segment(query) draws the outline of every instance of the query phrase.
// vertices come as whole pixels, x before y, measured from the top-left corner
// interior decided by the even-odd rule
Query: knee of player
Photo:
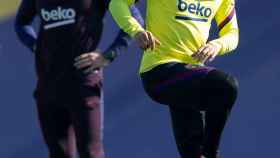
[[[238,95],[238,88],[239,86],[238,81],[234,76],[228,75],[226,79],[224,81],[222,85],[223,93],[222,91],[224,98],[222,100],[223,104],[227,105],[227,109],[231,109],[233,107]]]
[[[84,103],[84,105],[88,108],[94,109],[95,108],[99,108],[102,103],[101,102],[101,98],[98,96],[91,96],[93,97],[89,97],[85,98]]]
[[[219,103],[228,105],[231,108],[235,102],[236,99],[238,94],[238,87],[239,87],[237,79],[233,76],[229,74],[225,73],[221,71],[216,70],[211,72],[210,72],[205,83],[207,83],[206,86],[210,91],[211,94],[212,92],[217,95],[216,98],[217,100],[214,99],[215,101]]]
[[[103,145],[101,141],[95,141],[93,142],[92,142],[88,144],[81,145],[79,151],[81,157],[96,158],[104,158],[105,156]]]
[[[227,87],[228,93],[232,95],[232,97],[236,98],[238,94],[239,86],[239,84],[237,78],[231,75],[228,75],[226,82],[227,80]]]
[[[99,147],[96,147],[89,150],[89,152],[90,158],[104,158],[105,156],[104,157],[105,154],[103,148]]]
[[[209,84],[213,84],[219,86],[215,88],[224,89],[222,90],[226,91],[225,95],[226,94],[234,96],[237,96],[239,84],[238,85],[238,80],[232,75],[225,73],[221,71],[216,70],[211,72],[210,72],[208,76],[208,80]]]

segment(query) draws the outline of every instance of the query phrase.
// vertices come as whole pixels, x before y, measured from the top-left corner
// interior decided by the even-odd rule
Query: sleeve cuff
[[[132,29],[134,30],[130,32],[129,35],[133,38],[136,34],[140,32],[144,32],[145,30],[142,26],[138,26],[140,27],[136,27],[135,29]]]
[[[111,62],[113,62],[116,56],[116,52],[112,50],[108,51],[102,54],[104,58],[110,61]]]
[[[219,55],[224,55],[225,53],[224,54],[224,49],[222,43],[217,40],[212,40],[214,41],[210,41],[209,43],[218,47],[222,47],[221,48],[219,52]]]

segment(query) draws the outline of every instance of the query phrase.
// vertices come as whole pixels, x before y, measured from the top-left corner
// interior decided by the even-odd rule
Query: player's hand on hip
[[[213,61],[215,58],[219,53],[221,49],[221,46],[220,45],[216,45],[209,43],[207,43],[207,44],[201,47],[197,52],[192,55],[193,58],[198,61],[202,63],[209,62]]]
[[[83,69],[84,74],[85,73],[89,73],[93,72],[97,69],[105,66],[109,64],[110,62],[110,61],[104,58],[103,55],[97,52],[89,52],[91,53],[86,53],[79,56],[75,58],[75,61],[74,66],[78,69]]]
[[[151,32],[147,31],[141,31],[143,32],[139,32],[134,36],[136,37],[134,37],[137,43],[141,49],[145,50],[149,49],[154,50],[156,46],[161,45],[161,43]]]

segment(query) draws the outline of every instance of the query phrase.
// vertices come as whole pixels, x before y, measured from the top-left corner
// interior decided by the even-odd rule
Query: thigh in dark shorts
[[[63,149],[66,147],[60,147],[59,145],[61,141],[72,142],[72,147],[74,134],[72,134],[67,137],[67,133],[69,133],[69,129],[74,128],[76,139],[78,146],[79,153],[85,157],[91,153],[102,155],[103,153],[102,140],[103,118],[102,89],[102,71],[98,74],[93,74],[84,76],[80,79],[79,77],[66,80],[55,88],[56,91],[48,92],[44,89],[38,89],[35,95],[37,103],[40,121],[45,140],[48,145],[50,152],[55,151],[56,156],[58,149]],[[56,94],[51,97],[44,96],[48,94]],[[91,152],[90,150],[96,150],[95,152]]]
[[[203,66],[183,64],[184,63],[176,63],[172,62],[174,63],[169,63],[158,66],[149,71],[142,74],[141,75],[144,87],[148,95],[155,101],[162,104],[169,105],[180,105],[188,103],[188,104],[196,106],[199,104],[200,96],[200,90],[201,82],[206,76],[213,68]]]

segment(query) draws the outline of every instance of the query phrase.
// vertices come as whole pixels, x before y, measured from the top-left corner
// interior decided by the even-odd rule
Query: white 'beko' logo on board
[[[49,11],[44,9],[41,9],[41,16],[44,21],[48,23],[45,26],[44,24],[44,29],[46,30],[62,26],[75,23],[75,20],[76,14],[75,10],[71,8],[65,9],[64,9],[60,6],[55,9]]]

